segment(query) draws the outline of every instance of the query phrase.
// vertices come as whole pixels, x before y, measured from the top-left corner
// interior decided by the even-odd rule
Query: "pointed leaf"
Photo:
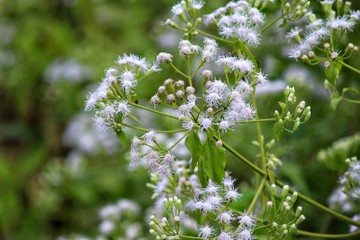
[[[279,140],[280,133],[281,129],[278,122],[275,122],[273,126],[273,130],[275,137]]]
[[[205,173],[207,177],[208,177],[216,183],[220,184],[223,179],[225,175],[225,170],[224,172],[226,160],[225,157],[225,150],[222,148],[217,147],[216,144],[211,141],[211,139],[207,138],[207,139],[203,145],[201,153],[199,160],[201,170]]]
[[[333,84],[336,84],[336,82],[339,76],[340,71],[343,65],[337,62],[332,62],[330,66],[325,70],[325,75],[328,80]]]
[[[124,149],[126,146],[126,133],[125,135],[124,131],[120,130],[121,131],[116,132],[116,134],[121,143]]]
[[[283,112],[284,110],[285,109],[287,105],[286,104],[282,102],[278,102]]]
[[[192,158],[192,171],[195,168],[199,158],[201,151],[202,145],[198,135],[196,132],[192,131],[187,137],[185,141],[185,145],[191,154]]]
[[[330,105],[333,110],[336,110],[337,106],[342,99],[341,97],[331,97],[331,100]]]

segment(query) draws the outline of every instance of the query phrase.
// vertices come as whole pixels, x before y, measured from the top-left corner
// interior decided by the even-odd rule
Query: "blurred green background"
[[[146,171],[129,171],[125,150],[111,133],[99,134],[93,129],[90,116],[82,111],[87,93],[93,89],[104,75],[104,70],[112,65],[119,55],[126,53],[134,53],[154,59],[159,51],[175,52],[177,47],[174,31],[160,24],[169,17],[170,8],[177,1],[157,0],[0,0],[0,239],[53,239],[59,236],[80,233],[93,237],[98,233],[98,212],[101,207],[122,198],[129,198],[139,202],[144,211],[151,203],[151,191],[144,187],[149,178]],[[267,33],[262,46],[253,51],[268,75],[271,81],[289,84],[296,87],[299,99],[304,99],[312,108],[312,119],[294,135],[285,134],[273,151],[285,162],[278,172],[281,179],[297,186],[299,190],[325,204],[345,166],[342,161],[348,156],[359,155],[360,106],[341,103],[335,112],[330,109],[329,100],[323,88],[324,73],[321,66],[309,67],[299,62],[289,61],[282,48],[284,41],[281,29]],[[255,137],[253,128],[241,127],[239,132],[229,133],[227,137],[243,153],[252,160],[258,150],[250,144]],[[347,231],[347,226],[330,218],[318,219],[318,213],[309,208],[305,213],[308,219],[303,225],[305,229],[312,230],[320,229],[341,232]],[[270,118],[282,94],[275,87],[258,96],[260,116]],[[150,96],[155,92],[156,86],[166,79],[169,71],[165,71],[139,90],[141,96]],[[229,167],[236,178],[249,181],[252,176],[246,168],[229,159]],[[326,157],[320,161],[318,155],[321,149],[331,148],[334,141],[354,135],[347,146],[328,150]],[[341,85],[359,87],[359,76],[345,70],[341,76]],[[209,1],[204,11],[208,13],[226,1]],[[265,137],[272,138],[272,125],[263,124]],[[359,26],[350,39],[353,43],[359,46]],[[348,63],[360,68],[359,54]],[[353,1],[355,10],[360,8],[360,1]],[[276,9],[269,9],[268,16],[272,16]],[[314,3],[315,8],[319,9],[318,4]]]

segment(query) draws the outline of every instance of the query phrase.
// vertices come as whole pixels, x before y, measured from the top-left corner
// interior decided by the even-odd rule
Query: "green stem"
[[[165,133],[167,134],[176,133],[188,131],[187,129],[178,129],[174,130],[155,130],[156,133]],[[148,132],[151,130],[147,129],[134,126],[124,123],[122,123],[122,125],[128,128],[129,128],[140,131],[144,132]]]
[[[199,240],[203,239],[203,238],[191,236],[181,235],[179,235],[180,239],[201,239]]]
[[[223,146],[226,150],[227,150],[233,155],[239,159],[246,165],[259,174],[263,176],[266,176],[266,172],[261,169],[258,167],[245,157],[232,148],[226,143],[223,141],[222,140]]]
[[[260,122],[256,122],[256,127],[258,140],[261,154],[262,168],[265,172],[266,170],[266,161],[264,145],[264,139],[262,135],[261,127]],[[251,95],[251,99],[252,103],[255,113],[255,119],[259,121],[259,117],[256,105],[255,96],[256,87],[254,87],[254,90],[252,94]]]
[[[265,31],[281,19],[283,18],[285,14],[283,14],[281,15],[272,22],[267,25],[268,26],[263,27],[260,31],[261,33]]]
[[[265,185],[266,179],[266,177],[263,177],[258,188],[256,193],[250,205],[247,210],[248,213],[250,213],[254,208],[256,204],[257,200],[262,192]]]
[[[349,65],[344,62],[337,60],[335,61],[341,64],[345,67],[359,74],[360,74],[360,70],[356,68],[351,66],[352,65]]]
[[[170,147],[169,147],[168,151],[170,151],[179,143],[186,137],[191,133],[189,132],[188,132],[185,134],[179,139]]]
[[[276,118],[269,118],[265,119],[261,119],[247,120],[235,122],[238,123],[253,123],[268,122],[272,122],[276,121]]]
[[[311,205],[318,208],[324,212],[328,213],[328,214],[338,218],[350,224],[355,226],[360,227],[360,222],[357,222],[348,217],[329,208],[319,203],[300,193],[298,193],[298,198]],[[264,177],[267,177],[267,173],[263,170],[258,167],[245,157],[243,156],[223,141],[223,147],[249,167],[256,172]],[[285,184],[278,180],[275,182],[278,186],[283,187]],[[290,187],[290,191],[295,192],[295,190],[291,188]]]
[[[170,61],[170,66],[174,68],[175,72],[179,73],[181,75],[186,78],[188,78],[188,76],[179,69],[171,62]]]
[[[133,106],[139,108],[146,110],[150,112],[170,118],[178,120],[178,117],[168,114],[152,109],[129,101],[128,103]]]
[[[325,206],[304,195],[300,193],[298,193],[298,198],[319,209],[343,221],[355,226],[360,227],[360,222],[357,222],[350,218]],[[281,187],[285,186],[285,184],[278,180],[276,180],[276,184]],[[295,190],[291,188],[290,189],[291,192],[295,192]]]
[[[198,29],[196,29],[196,31],[206,36],[210,37],[219,41],[220,41],[230,44],[234,44],[234,42],[229,40],[224,39],[219,37],[205,32]]]
[[[354,100],[346,98],[342,98],[343,101],[351,103],[360,104],[360,101],[356,100]]]
[[[338,239],[349,238],[353,237],[360,236],[360,231],[355,232],[351,233],[343,234],[326,234],[316,233],[299,230],[298,229],[297,234],[300,235],[305,236],[318,238],[333,239]]]

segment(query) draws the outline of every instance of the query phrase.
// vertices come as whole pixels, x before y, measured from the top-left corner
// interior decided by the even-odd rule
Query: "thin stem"
[[[179,69],[171,62],[170,61],[170,66],[174,68],[175,72],[179,73],[181,75],[186,78],[188,78],[188,76]]]
[[[262,168],[265,172],[266,170],[266,161],[264,145],[264,139],[262,135],[261,126],[259,122],[256,122],[256,127],[258,139],[261,154]],[[255,98],[255,94],[254,94],[256,90],[254,86],[254,90],[252,95],[251,93],[251,99],[252,103],[255,113],[255,119],[258,120],[259,118],[258,112],[257,110]]]
[[[238,123],[253,123],[268,122],[272,122],[276,121],[276,118],[268,118],[264,119],[261,119],[247,120],[235,122]]]
[[[348,217],[341,214],[319,203],[300,193],[298,193],[298,198],[311,205],[318,208],[324,212],[328,213],[328,214],[338,218],[350,224],[355,226],[360,227],[360,222],[357,222]],[[256,172],[264,177],[267,177],[267,173],[263,170],[258,167],[245,157],[243,156],[223,141],[223,147],[249,167]],[[276,184],[281,187],[285,186],[285,184],[278,180],[276,180]],[[290,187],[290,191],[295,192],[295,190],[291,188]]]
[[[360,70],[356,68],[351,66],[352,65],[349,65],[344,62],[337,60],[335,61],[341,64],[345,67],[359,74],[360,74]]]
[[[196,29],[196,31],[206,36],[210,37],[219,41],[220,41],[230,44],[235,44],[233,41],[227,40],[211,34],[205,32],[198,29]]]
[[[176,133],[188,131],[187,129],[178,129],[174,130],[155,130],[156,133],[165,133],[167,134]],[[129,128],[140,131],[145,132],[150,132],[151,130],[139,127],[138,127],[124,123],[122,123],[122,125],[128,128]]]
[[[133,106],[136,107],[146,110],[150,112],[170,118],[178,120],[178,117],[168,114],[152,109],[129,101],[128,103]]]
[[[262,192],[265,185],[266,179],[266,177],[263,177],[258,188],[256,193],[250,205],[247,210],[248,213],[250,213],[254,208],[256,204],[257,200]]]
[[[245,157],[232,148],[226,143],[223,141],[222,140],[223,146],[223,147],[236,157],[242,161],[245,164],[253,170],[263,176],[266,176],[266,172],[261,169],[258,167]]]
[[[342,98],[343,101],[351,103],[360,104],[360,101],[356,100],[354,100],[346,98]]]
[[[306,196],[300,193],[298,193],[298,198],[319,209],[343,221],[355,226],[360,227],[360,222],[357,222],[350,218],[325,206]],[[285,184],[278,180],[275,182],[278,186],[283,187]],[[295,190],[291,188],[290,189],[291,192],[295,192]]]
[[[299,235],[305,236],[318,238],[333,239],[338,239],[349,238],[353,237],[360,236],[360,231],[355,232],[351,233],[343,234],[328,234],[316,233],[300,230],[298,230],[297,233]]]
[[[283,14],[281,15],[272,22],[267,25],[268,26],[263,27],[260,31],[261,33],[265,31],[281,19],[283,18],[285,14]]]
[[[188,132],[185,134],[179,139],[170,147],[169,147],[168,151],[170,151],[179,143],[186,137],[188,136],[190,132]]]
[[[189,236],[183,235],[179,235],[180,239],[200,239],[200,240],[204,238],[199,237]]]

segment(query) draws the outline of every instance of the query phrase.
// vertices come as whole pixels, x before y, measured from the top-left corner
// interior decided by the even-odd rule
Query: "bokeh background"
[[[153,59],[160,50],[176,53],[178,33],[160,23],[170,16],[171,6],[177,1],[161,0],[0,0],[0,240],[25,239],[53,239],[78,233],[93,239],[99,232],[99,208],[123,198],[135,200],[144,213],[137,216],[136,222],[145,223],[145,211],[152,203],[150,190],[144,186],[150,178],[145,170],[129,170],[126,155],[127,148],[123,147],[112,132],[97,133],[92,124],[90,115],[83,110],[87,93],[94,89],[103,76],[105,69],[113,65],[118,56],[124,53],[134,53]],[[295,186],[302,192],[325,204],[329,204],[329,197],[334,190],[339,177],[345,169],[344,158],[360,154],[360,106],[342,103],[335,111],[331,110],[327,94],[323,87],[325,75],[321,66],[309,67],[300,62],[288,60],[284,34],[289,29],[273,28],[263,38],[263,44],[253,51],[269,77],[270,83],[257,94],[259,111],[262,117],[271,117],[282,95],[281,91],[287,83],[296,87],[298,99],[304,99],[312,108],[312,119],[294,135],[284,134],[273,150],[284,164],[278,171],[279,178]],[[319,219],[320,213],[303,204],[307,220],[303,225],[304,229],[337,232],[347,232],[349,227],[325,215]],[[250,142],[255,139],[254,128],[241,127],[240,131],[228,134],[227,138],[243,154],[253,159],[257,150]],[[228,158],[229,170],[238,178],[242,190],[247,192],[246,196],[253,194],[250,186],[253,174],[234,160]],[[170,72],[165,70],[139,89],[140,95],[146,97],[153,95],[157,85],[169,76]],[[353,86],[359,88],[360,76],[344,69],[341,74],[340,86]],[[210,12],[228,1],[218,0],[205,4],[204,12]],[[356,46],[360,44],[359,26],[351,35],[351,40]],[[272,138],[272,124],[264,124],[266,138]],[[359,53],[347,63],[360,68]],[[271,19],[278,11],[270,8],[266,14]],[[158,120],[159,128],[166,128],[167,121]],[[352,1],[354,10],[360,8],[360,1]],[[312,1],[315,11],[320,11],[319,3]]]

